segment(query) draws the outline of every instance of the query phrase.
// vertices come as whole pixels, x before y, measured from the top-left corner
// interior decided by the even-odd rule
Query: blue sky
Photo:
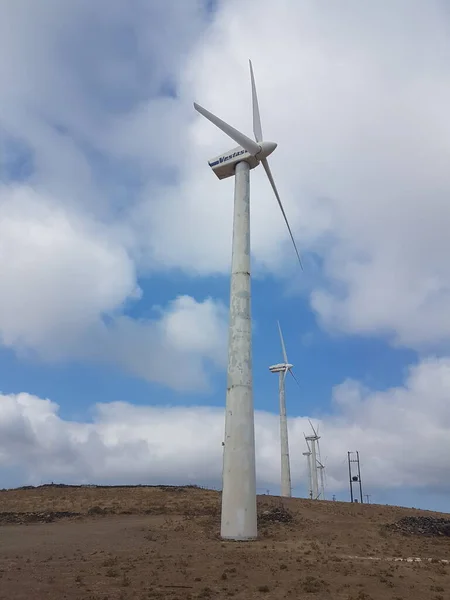
[[[289,359],[294,365],[294,371],[301,387],[289,378],[289,413],[293,416],[309,415],[318,418],[329,409],[330,394],[334,385],[342,380],[344,376],[358,380],[373,388],[383,390],[403,383],[405,366],[417,361],[416,353],[405,349],[393,349],[383,340],[328,335],[319,329],[307,306],[296,298],[282,298],[275,292],[273,282],[258,281],[253,284],[253,316],[256,328],[253,339],[255,408],[276,413],[278,405],[278,379],[269,372],[268,365],[283,361],[276,320],[280,319]],[[163,404],[194,404],[223,406],[226,381],[225,369],[214,373],[211,389],[203,392],[180,393],[127,374],[109,366],[85,363],[44,364],[33,358],[19,358],[11,350],[2,350],[0,372],[3,393],[17,393],[24,390],[23,381],[27,382],[26,391],[41,397],[48,397],[60,404],[60,415],[65,418],[87,418],[92,404],[105,401],[128,400],[138,404],[156,403]],[[227,302],[229,291],[229,277],[223,276],[204,282],[185,280],[180,287],[182,277],[172,278],[158,277],[158,295],[152,297],[156,302],[163,304],[181,290],[194,297],[203,297],[208,294]],[[145,282],[140,284],[144,292],[144,300],[127,312],[136,319],[148,317],[152,312],[152,306],[145,303]]]
[[[288,379],[287,402],[294,492],[305,495],[304,435],[310,418],[320,424],[329,492],[347,498],[346,452],[358,448],[363,459],[365,488],[374,501],[443,508],[448,491],[450,411],[447,400],[450,389],[450,269],[448,260],[450,130],[448,126],[448,15],[442,3],[399,0],[387,6],[365,6],[350,0],[346,9],[322,8],[311,0],[282,0],[275,9],[269,0],[163,3],[152,0],[81,2],[44,0],[47,10],[38,10],[31,0],[0,8],[0,36],[7,50],[0,59],[0,409],[0,472],[5,485],[47,481],[201,482],[220,485],[225,384],[233,181],[218,181],[206,161],[229,147],[226,137],[192,109],[195,100],[245,132],[252,132],[248,56],[253,59],[264,132],[279,143],[270,164],[304,261],[306,271],[300,272],[285,226],[262,170],[251,172],[254,402],[256,410],[258,487],[276,492],[279,484],[278,381],[267,368],[282,359],[276,321],[280,320],[289,357],[301,387]],[[273,44],[261,46],[259,41],[271,33]]]

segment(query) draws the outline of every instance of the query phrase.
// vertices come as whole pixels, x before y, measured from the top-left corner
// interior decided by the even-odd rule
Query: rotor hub
[[[259,144],[261,149],[255,156],[260,160],[267,157],[268,156],[276,149],[277,145],[277,143],[268,141],[266,142],[262,142]]]

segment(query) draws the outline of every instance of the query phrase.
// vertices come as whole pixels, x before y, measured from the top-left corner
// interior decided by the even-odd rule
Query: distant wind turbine
[[[318,472],[317,449],[316,444],[318,444],[319,437],[310,420],[309,421],[310,425],[313,431],[313,435],[305,436],[305,440],[311,444],[307,446],[311,448],[311,462],[312,484],[312,497],[314,500],[318,499],[320,495],[319,491]]]
[[[307,446],[308,450],[307,452],[303,452],[303,456],[305,456],[307,460],[308,475],[309,487],[309,491],[308,495],[311,500],[313,498],[312,481],[312,472],[311,457],[311,453],[312,455],[308,442],[306,441],[306,437],[305,435],[305,439]]]
[[[296,377],[292,371],[293,365],[288,362],[287,354],[279,321],[277,321],[282,351],[284,362],[268,367],[272,373],[279,373],[279,396],[280,418],[280,432],[281,454],[281,496],[286,497],[291,497],[292,493],[290,467],[287,418],[286,412],[285,389],[285,381],[288,371],[298,384]]]
[[[316,458],[317,464],[317,471],[319,475],[320,483],[320,490],[318,498],[325,500],[325,484],[326,476],[325,465],[327,458],[322,462],[319,439],[320,439],[319,432],[319,424],[317,427],[317,431],[314,431],[314,427],[313,430],[317,436],[317,454]]]

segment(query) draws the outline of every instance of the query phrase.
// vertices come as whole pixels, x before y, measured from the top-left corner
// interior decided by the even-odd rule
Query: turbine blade
[[[282,333],[279,321],[277,321],[278,328],[279,332],[282,349],[283,357],[285,365],[286,364],[288,364],[288,362],[286,350]]]
[[[260,152],[261,148],[257,143],[222,120],[196,103],[194,103],[194,107],[197,111],[220,129],[227,135],[246,150],[250,154],[254,156]]]
[[[301,388],[300,384],[298,380],[290,368],[289,371],[292,376],[296,382],[299,387],[300,388]]]
[[[274,192],[289,232],[301,268],[303,271],[303,266],[300,255],[298,250],[286,215],[274,181],[267,159],[263,158],[261,162],[265,170]]]
[[[251,78],[252,92],[253,119],[253,129],[256,141],[261,142],[263,141],[263,137],[261,123],[258,101],[255,82],[253,69],[251,60],[249,60]]]
[[[315,436],[317,436],[317,433],[312,424],[311,420],[309,418],[308,420]]]
[[[306,435],[304,432],[305,442],[306,443],[308,450],[308,452],[312,452],[311,451],[307,438],[306,440]]]
[[[321,455],[320,448],[319,439],[317,439],[317,456],[318,456],[320,460],[321,459]],[[322,464],[321,462],[320,464]]]

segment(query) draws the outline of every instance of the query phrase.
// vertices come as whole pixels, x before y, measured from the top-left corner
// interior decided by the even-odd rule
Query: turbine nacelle
[[[235,169],[237,164],[244,161],[249,164],[250,169],[253,169],[259,165],[261,161],[271,154],[277,148],[277,143],[268,141],[270,142],[262,142],[258,144],[258,152],[255,154],[250,154],[241,146],[236,147],[217,156],[207,162],[215,174],[220,179],[224,179],[235,175]]]
[[[253,169],[258,166],[260,162],[257,157],[250,154],[243,148],[240,145],[227,151],[222,154],[215,157],[208,161],[208,163],[216,176],[221,180],[235,175],[236,165],[240,162],[246,161],[249,165],[250,169]]]
[[[286,363],[284,363],[275,365],[269,367],[269,370],[273,373],[280,372],[284,372],[289,370],[294,367],[293,366],[292,364]]]

